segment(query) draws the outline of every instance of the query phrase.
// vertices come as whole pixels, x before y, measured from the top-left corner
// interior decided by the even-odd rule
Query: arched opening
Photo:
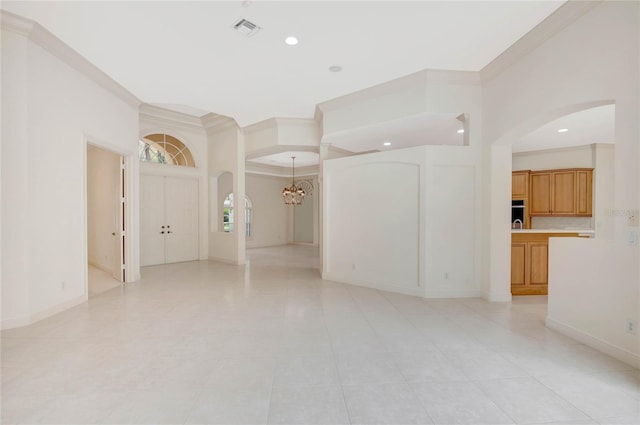
[[[607,208],[613,204],[613,149],[615,122],[615,105],[611,99],[571,105],[542,113],[513,128],[495,141],[491,147],[491,159],[490,200],[492,207],[490,217],[490,244],[491,260],[489,265],[491,272],[489,298],[495,300],[510,300],[512,292],[514,249],[512,242],[513,226],[512,219],[513,203],[517,197],[512,190],[512,173],[517,171],[552,172],[559,171],[582,168],[593,169],[593,185],[587,190],[592,190],[592,214],[581,217],[570,212],[563,215],[550,210],[548,214],[535,214],[529,223],[530,231],[561,230],[585,230],[594,231],[597,238],[608,238],[613,236],[613,219],[607,216]],[[558,179],[567,187],[578,189],[578,183],[570,179],[563,179],[561,175]],[[534,201],[531,197],[535,194],[530,192],[524,203],[529,215]],[[547,250],[541,250],[540,263],[548,265]],[[551,192],[551,196],[561,197],[560,192]],[[548,277],[546,267],[543,279]],[[542,181],[550,181],[544,175]],[[522,247],[520,254],[526,251]],[[527,187],[531,189],[530,180]],[[572,173],[564,173],[570,177]]]

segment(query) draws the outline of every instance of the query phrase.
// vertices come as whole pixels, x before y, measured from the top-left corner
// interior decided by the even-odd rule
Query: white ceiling
[[[142,101],[199,116],[209,111],[232,117],[242,127],[273,117],[313,118],[316,104],[425,69],[480,70],[560,6],[563,1],[295,1],[227,1],[55,2],[2,2],[2,8],[38,22],[130,91]],[[232,24],[243,16],[263,28],[249,39],[231,29]],[[298,46],[287,46],[283,41],[290,34],[299,38]],[[343,72],[334,73],[327,71],[332,64],[342,66]]]
[[[530,133],[517,142],[513,144],[512,149],[514,153],[585,145],[596,143],[615,143],[615,105],[607,105],[586,110],[568,115],[547,124]],[[567,129],[568,131],[560,133],[558,129]]]

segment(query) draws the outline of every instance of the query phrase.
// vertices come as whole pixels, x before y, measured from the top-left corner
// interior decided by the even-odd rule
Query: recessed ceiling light
[[[298,39],[294,36],[289,36],[285,39],[285,43],[292,46],[298,44]]]
[[[383,145],[386,146],[391,146],[391,142],[384,142]]]
[[[342,67],[340,66],[334,65],[327,68],[332,72],[340,72],[342,69]]]
[[[561,128],[563,129],[559,129],[558,132],[561,133],[567,132],[569,130],[566,128]]]
[[[464,133],[464,129],[459,129],[458,131],[457,129],[457,133],[461,134]]]

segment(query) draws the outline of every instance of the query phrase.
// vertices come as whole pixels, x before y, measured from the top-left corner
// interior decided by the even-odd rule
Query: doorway
[[[145,266],[198,260],[199,256],[198,213],[198,180],[194,178],[188,178],[153,175],[141,175],[140,185],[141,189],[140,204],[141,236],[141,246],[140,250],[141,266]]]
[[[119,154],[87,144],[87,248],[89,268],[88,294],[91,296],[122,285],[125,279],[124,272],[124,192],[124,159]]]

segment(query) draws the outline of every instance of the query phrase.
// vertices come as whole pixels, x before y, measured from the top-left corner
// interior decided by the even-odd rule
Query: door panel
[[[548,285],[548,243],[533,243],[529,243],[530,257],[530,285]]]
[[[198,250],[199,241],[198,234],[198,181],[193,179],[166,177],[165,184],[165,223],[167,227],[166,242],[166,263],[198,260]]]
[[[525,285],[525,280],[526,272],[525,268],[526,264],[526,243],[512,243],[511,252],[511,285]]]
[[[568,171],[566,172],[554,172],[552,185],[553,189],[553,201],[552,212],[555,214],[560,214],[575,215],[576,211],[576,171]]]
[[[155,176],[141,175],[140,192],[140,211],[141,245],[140,250],[141,266],[145,266],[165,263],[165,235],[161,233],[165,224],[165,200],[164,177],[160,176]]]

